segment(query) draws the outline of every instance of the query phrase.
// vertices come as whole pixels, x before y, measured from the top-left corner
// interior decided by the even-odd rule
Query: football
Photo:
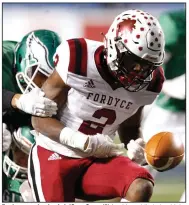
[[[160,132],[151,137],[149,141],[146,143],[144,153],[147,163],[155,169],[159,171],[164,171],[169,170],[177,166],[182,160],[184,156],[184,146],[180,138],[175,136],[173,133],[169,132]]]

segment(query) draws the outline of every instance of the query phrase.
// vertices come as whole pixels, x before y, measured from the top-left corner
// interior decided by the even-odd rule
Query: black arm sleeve
[[[16,93],[10,91],[5,89],[3,89],[2,92],[3,92],[2,99],[2,111],[5,112],[8,110],[14,110],[14,109],[11,104],[12,99],[13,97]]]
[[[12,132],[16,129],[20,128],[18,127],[27,126],[31,126],[31,115],[18,110],[12,110],[14,111],[7,110],[3,115],[2,119],[3,123],[5,123],[8,127],[8,129]]]
[[[24,112],[18,109],[14,109],[11,104],[12,99],[15,94],[14,92],[4,89],[1,91],[3,92],[2,99],[2,103],[3,119],[2,117],[3,123],[6,123],[10,131],[12,131],[18,128],[18,127],[31,125],[31,115]]]

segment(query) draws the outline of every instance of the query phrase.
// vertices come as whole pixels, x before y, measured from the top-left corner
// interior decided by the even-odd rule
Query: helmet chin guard
[[[4,157],[3,164],[3,171],[6,175],[8,177],[14,180],[15,179],[17,179],[23,181],[27,179],[27,168],[22,167],[18,165],[9,158],[9,150],[8,150],[5,155]]]
[[[31,91],[34,88],[38,87],[34,82],[34,80],[38,72],[42,73],[44,76],[48,77],[51,75],[49,74],[43,69],[42,69],[40,64],[36,63],[36,64],[31,65],[31,67],[27,68],[26,66],[25,72],[20,72],[16,73],[16,78],[17,84],[22,93],[26,93]],[[35,66],[35,70],[33,74],[32,73],[32,68],[33,70]]]
[[[160,25],[157,19],[148,13],[138,10],[130,10],[124,12],[117,16],[111,26],[106,35],[105,42],[105,46],[107,53],[107,63],[111,73],[122,85],[125,89],[131,92],[135,92],[140,90],[147,86],[151,80],[151,76],[152,72],[162,64],[164,59],[164,48],[165,44],[164,35]]]

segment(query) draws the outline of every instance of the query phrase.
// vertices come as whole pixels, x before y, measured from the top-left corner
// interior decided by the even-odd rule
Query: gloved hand
[[[3,124],[3,152],[8,150],[10,147],[12,141],[12,137],[10,132],[7,128],[7,126],[4,122]]]
[[[134,161],[138,164],[142,165],[146,163],[146,161],[144,155],[144,151],[145,143],[143,139],[141,138],[136,139],[138,140],[130,140],[130,141],[127,145],[127,150],[128,148],[127,154],[129,158],[133,161]]]
[[[82,133],[78,131],[74,131],[71,129],[67,127],[66,127],[61,130],[60,137],[59,136],[60,143],[80,150],[86,153],[90,156],[94,156],[98,158],[103,158],[117,156],[122,154],[124,153],[121,149],[125,148],[123,143],[119,144],[115,144],[112,140],[108,135],[99,134],[93,135],[87,135]]]
[[[17,108],[27,113],[38,116],[43,117],[51,117],[51,116],[56,114],[57,112],[57,104],[51,100],[43,96],[46,94],[41,90],[38,88],[34,88],[33,90],[28,93],[24,94],[23,94],[17,99],[15,99],[15,101]]]
[[[89,136],[89,140],[88,145],[85,151],[86,152],[92,154],[90,155],[99,158],[104,158],[109,157],[118,156],[123,154],[124,143],[116,144],[113,141],[108,135],[99,134],[95,134],[97,135]]]

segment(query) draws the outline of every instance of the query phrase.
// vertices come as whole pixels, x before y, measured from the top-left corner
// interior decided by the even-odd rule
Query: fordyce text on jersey
[[[98,102],[99,103],[108,105],[113,106],[120,108],[123,108],[129,110],[133,104],[132,102],[120,99],[116,97],[114,97],[107,95],[96,93],[89,92],[86,98],[87,99],[89,99],[95,102]]]

